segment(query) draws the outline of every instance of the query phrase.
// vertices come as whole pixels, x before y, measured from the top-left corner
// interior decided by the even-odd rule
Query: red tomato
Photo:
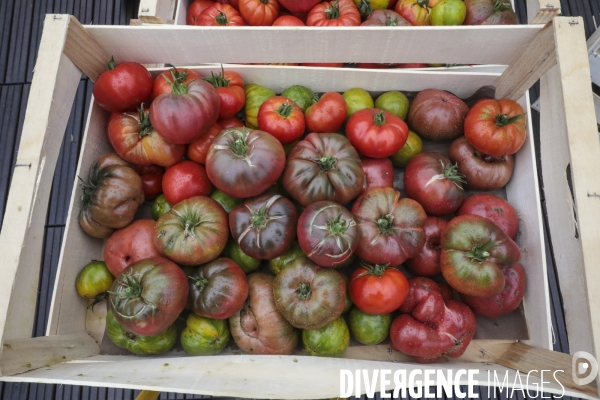
[[[367,108],[355,112],[349,119],[346,126],[346,133],[348,138],[354,147],[361,153],[369,157],[378,158],[388,157],[400,150],[405,143],[408,137],[408,127],[404,121],[397,116],[386,111],[372,108]]]
[[[238,73],[231,71],[224,72],[223,68],[220,74],[211,73],[211,77],[202,78],[207,82],[211,83],[218,93],[220,100],[220,107],[219,118],[229,118],[234,116],[244,107],[245,101],[245,95],[243,78]]]
[[[142,186],[146,200],[151,200],[162,194],[162,180],[165,170],[166,169],[162,167],[157,165],[141,166],[139,164],[136,168],[136,172],[139,174],[142,181]]]
[[[497,100],[491,99],[486,99],[478,102],[470,109],[465,120],[464,127],[464,132],[466,137],[470,144],[478,150],[488,155],[499,157],[516,153],[521,148],[525,141],[526,137],[526,121],[525,112],[521,106],[514,100],[506,99]]]
[[[213,141],[216,136],[220,133],[223,128],[219,124],[215,124],[209,129],[210,130],[198,139],[193,142],[188,146],[186,154],[187,158],[199,164],[204,165],[206,161],[206,157]]]
[[[372,63],[357,63],[357,68],[368,69],[388,69],[390,68],[394,65],[392,64]]]
[[[237,127],[243,127],[244,125],[242,121],[239,118],[235,117],[231,117],[229,118],[221,119],[217,120],[217,124],[223,129],[227,129]]]
[[[336,0],[332,1],[326,1],[316,5],[309,11],[306,24],[308,26],[359,26],[361,23],[361,19],[360,14],[356,6],[352,0]]]
[[[423,63],[398,63],[393,65],[396,68],[425,68],[429,67],[429,64]]]
[[[388,187],[393,188],[394,178],[393,164],[389,158],[373,159],[374,158],[361,157],[362,166],[365,173],[365,179],[363,187],[363,193],[367,188],[378,187]]]
[[[323,67],[340,68],[344,67],[344,63],[303,63],[300,65],[304,66],[319,67]]]
[[[148,99],[152,91],[153,83],[152,77],[147,69],[139,63],[131,62],[126,62],[117,65],[112,59],[107,65],[108,70],[101,74],[93,86],[93,94],[96,102],[103,108],[111,112],[119,112],[136,109],[145,101]]]
[[[202,79],[195,71],[185,68],[171,68],[171,69],[160,74],[154,82],[153,89],[153,96],[155,98],[164,93],[168,94],[172,94],[172,84],[168,82],[176,82],[182,84],[186,84],[192,81]],[[193,4],[199,3],[197,2]]]
[[[272,26],[305,26],[304,22],[298,18],[294,16],[290,15],[284,15],[279,17],[273,22]]]
[[[293,142],[302,136],[305,130],[305,121],[303,112],[298,105],[288,98],[281,96],[276,96],[267,100],[260,106],[257,117],[259,129],[269,133],[279,140],[283,144],[288,144]]]
[[[212,185],[203,166],[191,161],[183,161],[169,168],[164,174],[162,183],[164,195],[168,203],[173,206],[182,201],[197,196],[210,196],[212,189]]]
[[[236,9],[228,4],[222,4],[216,3],[212,6],[207,8],[200,14],[196,20],[196,25],[203,26],[243,26],[245,25],[244,21]]]
[[[322,0],[280,0],[281,5],[288,9],[291,13],[302,13],[307,12],[318,3]]]
[[[467,198],[463,203],[457,212],[457,216],[464,215],[478,215],[492,221],[510,237],[514,239],[518,230],[518,217],[516,211],[509,202],[495,195],[486,193],[480,193]]]
[[[240,13],[244,19],[249,25],[256,26],[271,26],[277,18],[279,14],[279,4],[277,0],[239,0],[239,7]]]
[[[188,8],[186,16],[186,21],[187,25],[197,25],[196,21],[202,12],[206,9],[216,3],[212,0],[197,0],[190,4]]]
[[[395,11],[408,21],[414,26],[423,26],[430,25],[430,18],[431,8],[433,5],[431,1],[423,0],[399,0],[395,7]]]
[[[413,257],[406,260],[406,265],[415,275],[422,276],[433,276],[441,273],[440,260],[441,248],[441,244],[440,240],[442,232],[447,225],[446,221],[438,217],[428,216],[423,227],[426,236],[426,240],[424,245],[418,254]]]
[[[327,92],[315,103],[307,108],[305,113],[306,127],[309,132],[324,133],[333,133],[338,131],[346,119],[347,111],[347,105],[345,100],[342,95],[336,92]]]
[[[356,270],[350,277],[349,290],[350,296],[353,302],[360,310],[369,314],[378,315],[390,313],[400,307],[407,297],[409,292],[409,286],[408,281],[402,272],[395,268],[378,265],[375,266],[363,265]]]

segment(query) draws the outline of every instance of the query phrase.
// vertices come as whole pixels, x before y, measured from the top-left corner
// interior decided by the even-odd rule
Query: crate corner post
[[[142,23],[155,24],[164,24],[174,20],[175,13],[178,0],[141,0],[139,5],[138,14],[138,18]]]
[[[545,24],[550,21],[556,16],[561,15],[561,7],[560,0],[526,0],[527,6],[527,17],[529,24]]]

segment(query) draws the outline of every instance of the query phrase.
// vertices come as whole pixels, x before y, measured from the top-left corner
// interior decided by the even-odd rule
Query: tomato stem
[[[496,0],[494,4],[494,12],[500,12],[510,8],[512,9],[510,2],[505,2],[501,0]]]
[[[132,299],[140,297],[143,289],[141,282],[137,281],[136,279],[129,276],[125,277],[126,282],[121,285],[125,287],[125,290],[118,292],[114,292],[110,291],[106,292],[119,298],[124,299]]]
[[[392,20],[390,16],[388,14],[387,17],[386,26],[398,26],[399,21],[398,18],[396,18]]]
[[[194,228],[200,224],[200,222],[198,221],[194,221],[190,218],[186,218],[185,220],[184,233],[184,238],[193,237],[195,236],[194,229]]]
[[[223,26],[227,25],[228,23],[227,15],[222,11],[219,11],[219,14],[215,17],[215,21],[216,21],[218,25]]]
[[[324,155],[319,159],[314,159],[313,161],[318,164],[318,165],[321,170],[321,171],[326,172],[332,169],[337,168],[337,158],[328,155]]]
[[[374,265],[370,265],[362,262],[361,266],[368,271],[364,274],[360,274],[359,277],[361,276],[368,275],[374,275],[378,277],[380,277],[384,274],[385,270],[389,268],[389,263],[384,265],[380,265],[378,264]]]
[[[199,288],[200,292],[201,290],[202,292],[209,283],[209,280],[203,277],[198,277],[188,276],[188,277],[193,283],[195,285]]]
[[[139,132],[140,130],[139,137],[140,139],[152,132],[153,128],[151,124],[149,116],[149,112],[144,110],[144,106],[143,103],[142,103],[139,109]]]
[[[371,6],[370,4],[370,0],[361,0],[359,4],[356,5],[357,8],[362,18],[366,18],[371,15],[373,11]]]
[[[225,78],[225,77],[223,65],[221,63],[221,73],[217,74],[211,71],[211,77],[205,77],[202,79],[212,84],[215,88],[224,87],[228,87],[230,82],[231,81]]]
[[[170,75],[171,73],[172,80],[171,80],[164,75],[163,76],[164,78],[171,87],[172,93],[177,95],[186,94],[187,92],[187,87],[183,82],[183,81],[180,76],[177,72],[176,68],[175,70],[170,70]]]
[[[262,4],[268,4],[269,0],[260,0]]]
[[[293,109],[292,103],[290,103],[286,101],[286,102],[281,105],[276,111],[281,117],[288,118],[290,115]]]
[[[468,257],[477,262],[482,262],[486,260],[490,255],[489,250],[500,243],[489,240],[485,243],[480,245],[476,245],[465,255]]]
[[[330,8],[324,10],[324,11],[326,15],[327,19],[331,20],[332,19],[337,19],[341,16],[340,15],[338,0],[334,0],[331,4]]]
[[[93,313],[93,309],[95,305],[107,299],[109,295],[109,293],[107,292],[103,292],[94,297],[93,302],[86,308],[90,309],[91,308]]]
[[[309,283],[302,282],[296,291],[298,293],[298,297],[302,300],[308,300],[310,299],[312,294],[311,290],[310,285]]]
[[[429,0],[417,0],[417,2],[411,6],[411,7],[415,5],[415,4],[423,8],[428,8],[429,6]]]
[[[113,70],[117,65],[115,61],[113,56],[111,56],[111,60],[107,63],[107,70]]]
[[[514,116],[510,117],[506,114],[498,114],[500,115],[496,115],[495,120],[496,125],[500,127],[503,127],[510,124],[514,122],[525,115],[526,114],[518,114]]]
[[[384,113],[381,109],[380,111],[375,113],[374,118],[374,122],[376,126],[381,126],[385,124],[386,122],[386,118]]]
[[[448,164],[445,168],[443,172],[444,177],[448,179],[453,182],[457,186],[462,188],[461,182],[462,183],[467,183],[465,179],[465,175],[462,174],[458,172],[458,164],[456,163],[454,164]]]
[[[393,234],[394,230],[393,221],[393,216],[389,214],[388,214],[379,218],[376,222],[376,224],[379,230],[380,234],[386,235],[390,235]]]
[[[267,211],[267,205],[262,206],[257,212],[252,211],[252,216],[251,214],[250,220],[252,228],[258,229],[262,229],[266,227],[266,224],[268,220]]]
[[[331,235],[340,236],[344,234],[350,226],[355,225],[355,221],[352,219],[348,219],[346,220],[342,219],[342,212],[340,211],[339,215],[334,219],[327,221],[327,228]]]
[[[246,130],[242,132],[233,130],[231,130],[232,136],[234,136],[234,140],[228,140],[228,146],[233,153],[239,156],[245,156],[250,146],[246,143],[246,139],[248,134]]]

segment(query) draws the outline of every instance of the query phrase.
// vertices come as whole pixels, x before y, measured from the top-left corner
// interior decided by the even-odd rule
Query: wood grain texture
[[[89,34],[74,16],[64,15],[53,15],[52,18],[64,18],[69,20],[69,25],[66,43],[65,42],[64,52],[79,68],[84,73],[94,82],[106,69],[106,65],[110,60],[110,56]],[[122,60],[117,59],[116,62],[121,62]]]
[[[560,15],[561,11],[561,4],[560,0],[526,0],[527,4],[527,15],[529,24],[545,24],[550,21],[554,17]]]
[[[141,0],[138,9],[138,17],[143,23],[158,24],[166,24],[168,20],[173,20],[177,3],[177,0]]]

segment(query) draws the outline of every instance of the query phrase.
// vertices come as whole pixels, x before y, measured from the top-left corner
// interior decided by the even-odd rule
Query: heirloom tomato
[[[100,106],[106,110],[114,113],[132,110],[138,107],[149,98],[152,92],[153,80],[149,72],[143,65],[133,62],[125,62],[117,65],[112,58],[107,65],[107,70],[100,75],[94,84],[93,89],[94,99]]]
[[[405,168],[409,161],[415,156],[423,151],[423,143],[420,137],[414,132],[409,130],[407,140],[401,149],[392,155],[391,154],[390,159],[395,167]]]
[[[275,93],[270,89],[255,84],[251,84],[244,87],[246,97],[246,101],[244,109],[246,120],[246,124],[249,128],[256,129],[258,128],[257,118],[259,109],[263,102],[272,97],[275,97]]]
[[[306,24],[308,26],[359,26],[361,22],[360,14],[352,0],[335,0],[331,1],[325,1],[314,6],[308,13]]]
[[[390,313],[378,315],[374,315],[363,312],[355,306],[350,311],[348,318],[349,329],[352,336],[359,342],[366,345],[377,345],[388,337],[392,319],[392,317]]]
[[[221,205],[227,214],[230,214],[235,207],[243,202],[243,200],[228,195],[221,191],[217,189],[212,192],[210,197]]]
[[[297,241],[294,241],[288,250],[279,256],[270,260],[269,261],[269,267],[271,271],[275,276],[287,265],[298,258],[306,256],[305,255]]]
[[[192,2],[189,6],[187,10],[186,19],[186,25],[198,25],[197,20],[201,13],[206,9],[215,4],[214,0],[197,0]]]
[[[367,189],[375,187],[388,187],[393,188],[394,180],[394,176],[393,165],[390,159],[386,158],[374,159],[373,158],[361,157],[361,161],[365,175],[365,182],[363,186],[363,192]]]
[[[285,97],[291,100],[305,113],[306,109],[316,101],[315,99],[316,95],[313,91],[308,88],[304,86],[298,85],[294,85],[282,91],[281,96]]]
[[[205,165],[208,152],[215,138],[223,129],[218,123],[215,123],[206,133],[199,138],[194,141],[187,146],[186,156],[188,159],[201,165]]]
[[[343,97],[347,105],[347,118],[349,118],[358,111],[368,108],[374,108],[374,103],[373,99],[369,93],[363,89],[359,88],[352,88],[343,93]]]
[[[389,157],[402,148],[408,137],[408,128],[405,122],[395,115],[383,110],[368,108],[355,112],[349,119],[346,125],[346,134],[352,144],[359,152],[368,157],[379,158]]]
[[[450,93],[442,90],[432,89],[427,89],[418,93],[411,104],[408,115],[408,123],[414,131],[423,137],[433,140],[445,140],[454,139],[463,134],[463,128],[469,108],[462,100]]]
[[[279,17],[273,22],[272,26],[305,26],[305,23],[300,19],[294,16],[290,15],[283,15]]]
[[[407,97],[402,93],[398,91],[390,91],[382,94],[375,100],[374,107],[378,109],[383,110],[395,115],[403,120],[406,120],[408,114],[409,106],[409,101]]]
[[[261,263],[261,260],[256,259],[244,253],[238,243],[234,240],[230,239],[227,243],[223,252],[222,255],[231,259],[247,274],[259,268]]]
[[[407,297],[409,289],[408,281],[402,272],[395,268],[384,265],[373,265],[364,264],[356,269],[350,278],[349,292],[353,303],[362,311],[374,315],[378,315],[390,313],[400,307]]]
[[[162,166],[154,165],[142,166],[138,165],[135,169],[138,174],[139,174],[142,181],[142,185],[144,194],[146,200],[153,200],[162,193],[162,180],[165,170]]]
[[[337,132],[345,121],[347,113],[347,105],[342,95],[336,92],[327,92],[320,97],[318,101],[308,107],[305,113],[306,127],[309,132],[326,133],[330,133]]]
[[[413,257],[406,260],[406,265],[412,273],[418,276],[432,276],[441,273],[440,263],[441,245],[441,235],[447,224],[446,221],[438,217],[428,216],[423,226],[426,238],[425,243],[419,252]]]
[[[430,15],[431,9],[430,4],[430,0],[398,0],[398,1],[395,7],[395,11],[408,21],[412,26],[423,26],[430,25]]]
[[[118,347],[123,348],[137,355],[154,355],[164,353],[168,351],[175,345],[177,338],[177,332],[173,324],[163,331],[152,335],[141,335],[130,332],[121,325],[115,317],[113,311],[109,309],[106,316],[106,333],[110,340]]]
[[[218,354],[228,345],[231,336],[228,321],[208,318],[190,314],[187,319],[186,324],[186,328],[182,331],[181,338],[180,337],[182,346],[187,353],[194,356],[206,356]]]
[[[518,216],[515,210],[509,202],[495,195],[487,193],[479,193],[467,198],[463,203],[457,212],[457,215],[478,215],[492,221],[499,227],[510,237],[514,239],[518,230]]]
[[[183,161],[167,169],[163,176],[162,185],[164,194],[166,199],[170,204],[175,205],[182,201],[195,196],[209,196],[213,190],[204,167],[192,161]]]
[[[360,26],[412,26],[409,22],[399,14],[394,11],[390,10],[374,10],[366,20]],[[376,105],[377,108],[381,108],[379,107]]]
[[[464,25],[502,25],[519,24],[518,18],[512,7],[510,0],[464,0],[467,10]]]
[[[249,25],[256,26],[271,26],[277,18],[279,14],[279,4],[278,0],[239,0],[239,11],[243,18]]]
[[[153,89],[153,97],[155,98],[162,94],[171,94],[173,91],[173,83],[183,84],[184,85],[192,81],[202,79],[195,71],[185,68],[178,68],[172,67],[172,68],[161,73],[154,82]],[[202,1],[197,1],[194,3],[202,3]],[[213,4],[212,0],[210,0],[211,4]]]
[[[279,0],[279,3],[288,10],[293,13],[302,13],[307,12],[322,0]]]
[[[216,3],[211,6],[202,11],[202,12],[196,19],[195,24],[201,26],[244,26],[245,24],[243,19],[237,10],[229,4],[224,4]]]
[[[288,98],[281,96],[276,96],[265,101],[259,109],[257,120],[259,129],[269,133],[279,140],[283,144],[288,144],[293,142],[300,138],[304,133],[305,129],[305,121],[304,114],[298,105]]]
[[[220,109],[218,118],[229,118],[233,117],[244,107],[245,101],[245,95],[243,78],[238,73],[231,71],[224,71],[222,66],[221,68],[221,73],[217,74],[211,71],[211,77],[204,77],[203,79],[213,85],[219,95],[220,101]]]
[[[238,118],[236,117],[233,117],[229,118],[221,119],[217,120],[217,124],[223,129],[226,129],[238,127],[244,127],[244,123]]]
[[[115,279],[115,278],[110,272],[105,263],[106,262],[94,260],[86,265],[78,274],[76,280],[76,290],[81,297],[94,300],[93,304],[91,304],[92,310],[94,305],[108,297],[108,293]]]
[[[349,345],[350,339],[350,332],[346,323],[342,317],[338,317],[321,328],[315,329],[306,329],[302,331],[302,338],[304,347],[310,355],[324,357],[341,357],[345,352]]]
[[[430,15],[430,24],[436,26],[450,26],[461,25],[465,19],[466,15],[466,7],[463,0],[440,0],[432,9]]]
[[[154,201],[152,205],[152,209],[151,210],[153,219],[156,221],[160,216],[169,211],[172,207],[168,202],[164,196],[164,194],[160,194]]]

